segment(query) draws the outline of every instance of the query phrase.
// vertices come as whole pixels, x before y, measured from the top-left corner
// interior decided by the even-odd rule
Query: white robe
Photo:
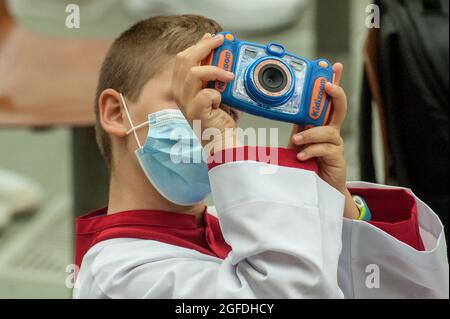
[[[116,238],[96,243],[84,256],[74,291],[74,298],[294,298],[449,298],[449,272],[443,226],[437,216],[426,204],[415,198],[421,235],[426,251],[418,251],[366,222],[343,219],[344,197],[321,179],[312,171],[247,160],[218,165],[210,170],[210,179],[215,206],[224,238],[233,250],[224,260],[189,249],[156,241],[131,238]],[[365,188],[389,188],[385,186],[362,183],[352,183],[350,187]]]

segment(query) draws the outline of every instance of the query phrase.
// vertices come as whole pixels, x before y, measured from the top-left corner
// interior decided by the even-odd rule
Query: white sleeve
[[[343,249],[339,265],[339,282],[346,298],[375,299],[445,298],[449,299],[449,270],[444,229],[442,224],[437,215],[408,189],[365,183],[350,183],[349,188],[362,189],[378,203],[378,216],[399,214],[397,210],[404,210],[399,213],[407,219],[391,222],[387,225],[396,229],[396,234],[390,234],[383,230],[383,223],[378,223],[380,226],[358,221],[345,220],[343,228]],[[418,250],[397,237],[411,237],[410,232],[415,233],[418,225],[417,234],[424,246],[424,250]],[[416,221],[413,225],[409,223],[407,214],[410,209],[414,213]],[[402,192],[404,196],[397,196],[398,191]],[[405,196],[410,197],[405,202]]]
[[[337,269],[340,252],[344,197],[320,179],[315,172],[303,169],[284,167],[252,161],[242,161],[220,165],[209,170],[213,196],[224,238],[233,249],[225,260],[203,255],[195,251],[156,242],[133,241],[118,243],[121,249],[103,248],[92,268],[93,277],[104,295],[116,298],[254,298],[342,298],[343,294],[338,286]],[[89,262],[89,253],[83,262]]]

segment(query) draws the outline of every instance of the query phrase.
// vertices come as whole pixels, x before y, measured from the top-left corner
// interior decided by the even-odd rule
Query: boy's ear
[[[100,121],[101,125],[106,132],[114,136],[121,137],[125,137],[130,128],[122,103],[120,95],[118,92],[112,89],[106,89],[100,95],[98,103],[99,103]]]

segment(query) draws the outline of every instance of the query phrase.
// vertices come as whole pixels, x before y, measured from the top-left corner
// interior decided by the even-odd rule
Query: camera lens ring
[[[277,59],[266,59],[261,61],[256,66],[253,73],[253,81],[256,87],[260,92],[269,97],[274,98],[279,98],[284,96],[289,93],[292,88],[293,81],[293,77],[291,72],[287,66],[281,61]],[[272,79],[275,83],[274,85],[270,85],[267,81],[267,72],[271,72]],[[272,78],[276,76],[276,79]]]

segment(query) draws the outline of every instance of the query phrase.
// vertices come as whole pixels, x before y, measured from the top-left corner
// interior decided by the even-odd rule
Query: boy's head
[[[121,106],[120,93],[125,97],[135,126],[147,120],[147,115],[168,108],[177,108],[170,93],[173,63],[175,55],[198,42],[205,33],[216,33],[222,31],[221,26],[216,22],[201,16],[193,15],[179,15],[177,16],[158,16],[139,22],[126,31],[115,40],[108,53],[103,63],[98,84],[95,106],[96,120],[96,136],[99,147],[109,167],[113,169],[117,144],[123,145],[123,141],[130,126]],[[145,140],[146,130],[137,133],[141,141]],[[136,149],[136,145],[127,147]]]

